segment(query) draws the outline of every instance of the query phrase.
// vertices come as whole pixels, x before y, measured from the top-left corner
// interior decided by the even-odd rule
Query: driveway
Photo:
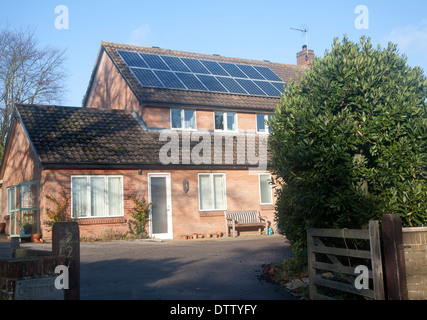
[[[280,286],[264,281],[261,276],[263,264],[280,261],[291,254],[290,248],[281,236],[259,236],[239,237],[235,239],[226,238],[207,240],[178,240],[158,242],[154,241],[122,241],[81,243],[81,299],[104,300],[291,300],[296,299]],[[50,250],[51,244],[29,244],[21,244],[21,248],[32,248]]]

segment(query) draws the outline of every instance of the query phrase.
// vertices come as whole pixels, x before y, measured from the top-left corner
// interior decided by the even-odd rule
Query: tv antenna
[[[305,33],[306,39],[306,48],[307,60],[308,58],[308,29],[296,28],[291,27],[292,31],[293,30],[299,31]]]

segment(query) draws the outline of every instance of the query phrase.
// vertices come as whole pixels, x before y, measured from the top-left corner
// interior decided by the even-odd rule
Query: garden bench
[[[255,210],[248,210],[246,211],[224,211],[225,216],[226,228],[226,235],[229,236],[229,229],[232,228],[233,232],[233,237],[236,237],[236,228],[241,227],[250,227],[254,226],[254,227],[258,226],[260,235],[264,226],[268,231],[268,224],[267,217],[261,216],[259,211]],[[268,234],[268,232],[265,233]]]

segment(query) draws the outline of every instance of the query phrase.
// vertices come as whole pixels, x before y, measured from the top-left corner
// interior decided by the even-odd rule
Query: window
[[[271,127],[268,126],[267,121],[270,121],[272,117],[271,115],[257,114],[257,119],[256,117],[257,123],[257,132],[260,133],[270,133],[271,131]]]
[[[195,110],[177,109],[171,109],[171,128],[174,129],[180,129],[195,130],[196,128],[196,114]]]
[[[233,131],[237,131],[237,115],[236,113],[226,112],[215,112],[214,117],[215,115],[215,130]]]
[[[267,173],[261,173],[263,174],[259,174],[259,180],[260,200],[260,204],[273,204],[272,197],[271,176],[271,174]]]
[[[38,181],[31,181],[7,188],[7,213],[10,217],[10,222],[9,226],[10,235],[21,235],[21,228],[27,223],[32,224],[32,233],[38,233],[39,231],[38,191]]]
[[[71,178],[72,180],[72,214],[73,218],[90,217],[100,217],[123,216],[123,184],[121,176],[76,176]]]
[[[212,210],[226,210],[226,203],[225,180],[225,174],[219,173],[221,174],[199,174],[199,207],[201,211]]]

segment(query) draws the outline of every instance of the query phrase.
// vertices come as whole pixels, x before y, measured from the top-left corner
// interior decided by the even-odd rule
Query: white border
[[[151,197],[151,176],[158,177],[166,177],[166,188],[167,204],[166,202],[168,213],[167,212],[168,227],[168,233],[158,234],[153,234],[152,227],[152,211],[150,208],[149,231],[150,236],[160,239],[173,239],[173,215],[172,200],[171,177],[171,173],[152,173],[147,173],[148,198],[148,202],[150,203],[152,202]]]
[[[238,118],[238,112],[228,111],[224,111],[212,110],[213,116],[213,118],[214,132],[227,133],[239,133]],[[215,128],[216,124],[215,119],[215,114],[218,113],[222,113],[225,120],[224,123],[224,128],[226,128],[228,127],[228,123],[227,116],[229,113],[234,113],[235,115],[236,130],[221,129],[217,129]],[[225,118],[224,116],[225,114]]]
[[[217,211],[223,211],[227,210],[227,194],[226,177],[226,173],[220,172],[200,172],[202,173],[198,173],[197,177],[198,189],[198,194],[199,210],[200,212]],[[222,175],[224,178],[224,192],[225,204],[225,208],[221,209],[201,209],[200,192],[200,175],[210,175],[211,191],[212,193],[214,189],[213,182],[213,175]]]
[[[70,175],[70,197],[71,205],[70,203],[71,211],[71,218],[76,219],[84,219],[105,218],[124,217],[124,180],[122,175]],[[122,185],[121,186],[122,190],[121,205],[121,214],[117,215],[91,216],[91,203],[90,199],[91,199],[89,183],[89,179],[88,178],[92,177],[102,177],[107,178],[105,181],[106,189],[105,187],[106,213],[109,212],[108,194],[108,177],[115,178],[121,178]],[[73,217],[73,178],[86,178],[86,185],[88,212],[87,210],[88,216],[82,217]]]
[[[271,181],[271,173],[265,172],[263,173],[258,173],[258,177],[259,191],[259,195],[260,205],[273,205],[274,201],[273,196],[273,189],[271,186],[271,203],[263,203],[261,197],[261,179],[260,181],[261,175],[268,175],[270,178]],[[269,184],[271,185],[270,182]]]
[[[173,107],[169,108],[170,114],[170,128],[171,130],[184,131],[198,131],[197,110],[188,108],[171,108]],[[183,114],[185,110],[187,110],[194,111],[195,121],[195,128],[193,129],[184,128],[184,125],[183,127],[185,117]],[[181,128],[173,128],[172,125],[172,110],[180,110],[181,112]]]

